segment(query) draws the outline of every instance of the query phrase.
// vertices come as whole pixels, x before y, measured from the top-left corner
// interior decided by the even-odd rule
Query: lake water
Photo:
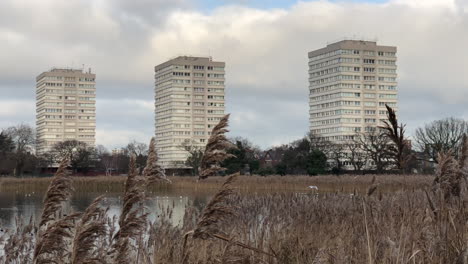
[[[38,223],[42,213],[44,192],[38,193],[0,192],[0,231],[10,230],[16,226],[16,218],[24,222],[29,220],[32,217]],[[174,225],[178,225],[183,219],[185,208],[190,205],[201,208],[205,205],[211,194],[212,193],[195,193],[182,190],[168,192],[150,193],[147,201],[145,205],[150,212],[150,220],[154,220],[161,215],[162,208],[172,207],[172,216],[171,220]],[[103,193],[83,192],[75,192],[67,205],[67,209],[76,212],[83,212],[92,202],[96,198]],[[103,202],[101,203],[103,207],[109,207],[109,215],[119,215],[122,202],[122,193],[107,193]]]

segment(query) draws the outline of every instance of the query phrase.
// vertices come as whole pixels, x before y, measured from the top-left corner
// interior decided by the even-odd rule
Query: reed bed
[[[197,223],[203,211],[191,206],[187,207],[183,224],[175,227],[171,222],[171,209],[167,210],[162,220],[150,224],[145,230],[145,237],[134,244],[140,257],[139,263],[308,263],[462,263],[467,251],[468,212],[466,208],[468,197],[465,187],[460,197],[456,199],[446,200],[440,192],[419,190],[384,194],[375,192],[372,196],[345,194],[305,194],[283,193],[249,196],[232,196],[227,205],[235,209],[235,217],[231,217],[217,226],[231,239],[266,252],[274,257],[237,246],[230,242],[210,239],[202,240],[188,240],[184,250],[184,234],[197,228]],[[33,263],[27,261],[27,249],[35,249],[30,244],[34,242],[28,232],[35,232],[29,226],[17,228],[19,233],[11,233],[16,238],[7,244],[6,248],[9,262],[5,262],[5,257],[0,263]],[[117,222],[107,219],[104,233],[94,239],[98,241],[93,248],[87,248],[94,256],[105,255],[109,250],[108,243],[104,243],[111,232],[117,229]],[[20,255],[16,247],[23,245],[23,238],[27,243],[28,247],[22,247]],[[93,263],[116,263],[114,262],[89,262]],[[15,253],[19,260],[14,262]]]
[[[239,176],[237,180],[234,184],[238,190],[248,192],[271,192],[292,191],[297,192],[310,190],[309,186],[317,186],[320,192],[332,192],[341,191],[350,193],[356,191],[361,192],[365,192],[369,186],[374,176],[382,192],[392,192],[405,189],[407,190],[423,188],[431,186],[434,179],[433,175],[367,175],[343,175],[338,177],[333,175],[309,176],[268,176],[264,177],[260,176]],[[184,177],[177,176],[168,178],[173,182],[160,181],[148,186],[149,192],[155,192],[177,190],[195,190],[212,192],[218,188],[224,181],[227,177],[214,176],[207,178],[202,182],[198,181],[196,177]],[[126,176],[100,176],[96,177],[73,177],[75,192],[116,193],[120,193],[124,191],[124,187]],[[27,193],[36,192],[44,192],[48,187],[52,178],[0,178],[0,192],[23,192]]]

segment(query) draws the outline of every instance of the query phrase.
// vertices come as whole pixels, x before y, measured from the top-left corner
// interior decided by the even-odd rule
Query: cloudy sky
[[[343,38],[377,39],[379,44],[398,46],[398,59],[400,119],[407,124],[410,133],[417,127],[432,120],[448,116],[468,118],[468,0],[328,0],[310,1],[262,0],[0,0],[0,129],[22,122],[34,125],[35,111],[35,76],[53,67],[90,67],[97,75],[97,142],[110,148],[125,145],[130,139],[147,142],[154,132],[153,90],[154,66],[178,55],[211,55],[214,59],[226,62],[227,94],[227,111],[232,113],[231,135],[247,137],[262,147],[285,143],[305,135],[308,129],[308,80],[307,52]]]

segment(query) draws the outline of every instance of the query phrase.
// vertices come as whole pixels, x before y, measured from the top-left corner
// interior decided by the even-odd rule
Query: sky
[[[305,135],[308,130],[308,52],[323,47],[328,43],[345,38],[377,39],[379,45],[398,46],[399,117],[411,135],[416,128],[434,120],[450,116],[468,119],[468,0],[329,0],[307,1],[266,0],[0,0],[0,129],[20,123],[35,124],[35,76],[54,67],[85,67],[97,74],[97,143],[110,148],[125,146],[131,139],[146,143],[154,133],[154,66],[178,55],[212,56],[214,60],[226,61],[226,112],[231,113],[230,136],[243,136],[263,148],[290,142]]]

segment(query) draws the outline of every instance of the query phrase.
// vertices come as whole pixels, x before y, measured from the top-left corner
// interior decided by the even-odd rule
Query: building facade
[[[37,153],[43,153],[48,151],[58,142],[70,140],[77,140],[85,143],[89,146],[95,146],[96,114],[96,101],[95,74],[91,73],[91,69],[87,72],[81,69],[65,69],[55,68],[49,71],[41,73],[36,79],[36,107],[37,147]]]
[[[224,115],[225,107],[225,63],[212,60],[208,57],[198,57],[180,56],[155,67],[155,124],[156,146],[160,164],[166,168],[184,168],[189,153],[184,149],[183,145],[193,146],[197,148],[203,148],[206,144],[213,128]]]
[[[328,45],[324,48],[309,52],[309,81],[310,129],[312,133],[334,142],[341,142],[352,139],[355,134],[368,131],[382,124],[382,120],[386,119],[386,103],[397,111],[397,66],[396,47],[388,46],[381,46],[372,41],[346,40]]]

